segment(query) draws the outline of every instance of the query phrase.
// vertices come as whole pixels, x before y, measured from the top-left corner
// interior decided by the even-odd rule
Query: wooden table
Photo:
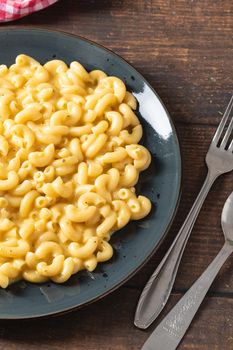
[[[106,46],[130,61],[151,83],[164,101],[175,123],[179,135],[183,156],[183,190],[180,207],[176,219],[166,240],[148,264],[134,277],[122,287],[102,300],[83,309],[58,318],[26,322],[0,323],[0,349],[21,349],[136,350],[141,348],[154,326],[147,331],[138,330],[133,325],[135,307],[143,286],[167,250],[185,217],[203,181],[206,172],[204,158],[211,138],[232,93],[233,75],[232,71],[233,53],[233,4],[231,0],[63,0],[46,10],[25,18],[15,23],[19,27],[33,25],[39,27],[63,30],[86,37]],[[210,194],[199,217],[184,255],[172,295],[162,317],[186,291],[205,268],[221,247],[223,238],[220,227],[220,213],[224,202],[233,187],[233,174],[229,174],[218,180]],[[233,258],[228,260],[210,291],[188,332],[179,348],[183,350],[233,350]]]

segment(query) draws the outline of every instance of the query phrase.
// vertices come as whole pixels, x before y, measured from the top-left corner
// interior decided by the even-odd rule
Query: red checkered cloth
[[[3,22],[15,20],[19,18],[30,14],[36,11],[42,10],[43,9],[53,4],[59,0],[0,0],[0,22]]]

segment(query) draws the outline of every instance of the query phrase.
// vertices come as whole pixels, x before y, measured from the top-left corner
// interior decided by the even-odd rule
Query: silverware
[[[223,231],[225,238],[225,243],[224,245],[216,257],[201,276],[198,279],[163,320],[148,339],[142,348],[142,350],[175,350],[189,327],[206,294],[219,271],[227,259],[233,252],[233,191],[228,198],[223,208],[221,222]]]
[[[206,156],[206,162],[208,169],[208,173],[202,188],[184,223],[170,248],[157,268],[148,281],[140,297],[137,307],[134,322],[137,327],[145,329],[155,320],[165,306],[171,292],[182,256],[193,227],[205,199],[213,183],[220,175],[233,170],[233,140],[231,136],[233,128],[233,117],[230,117],[233,105],[233,95],[225,112],[211,143]]]

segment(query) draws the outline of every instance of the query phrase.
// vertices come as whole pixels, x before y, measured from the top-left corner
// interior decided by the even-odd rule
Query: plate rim
[[[148,262],[156,252],[167,236],[172,225],[179,207],[182,190],[183,170],[183,158],[177,131],[169,112],[166,107],[161,98],[154,88],[137,68],[123,57],[112,50],[99,43],[89,39],[81,35],[75,34],[62,30],[58,30],[47,28],[42,28],[34,26],[26,27],[28,26],[22,26],[12,25],[5,28],[0,28],[0,32],[18,32],[22,31],[27,32],[43,32],[58,35],[62,35],[75,38],[90,44],[108,52],[124,62],[128,66],[136,71],[142,81],[146,82],[146,83],[153,93],[158,99],[164,110],[171,126],[172,132],[177,148],[177,160],[179,168],[177,171],[178,175],[178,188],[176,194],[175,206],[174,207],[169,218],[168,223],[161,236],[157,244],[143,262],[122,280],[105,292],[79,305],[62,308],[57,311],[45,312],[40,314],[24,316],[9,316],[0,317],[0,320],[12,321],[21,320],[33,320],[50,317],[56,317],[64,315],[68,313],[76,311],[93,303],[100,300],[113,292],[122,286],[141,270]]]

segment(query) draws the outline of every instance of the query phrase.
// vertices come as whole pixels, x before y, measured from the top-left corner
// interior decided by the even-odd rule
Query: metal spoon
[[[204,272],[162,321],[147,340],[141,350],[175,350],[179,344],[191,323],[205,296],[220,269],[228,258],[233,252],[233,191],[225,203],[222,213],[221,222],[223,231],[225,238],[225,243],[224,245],[216,257]]]

